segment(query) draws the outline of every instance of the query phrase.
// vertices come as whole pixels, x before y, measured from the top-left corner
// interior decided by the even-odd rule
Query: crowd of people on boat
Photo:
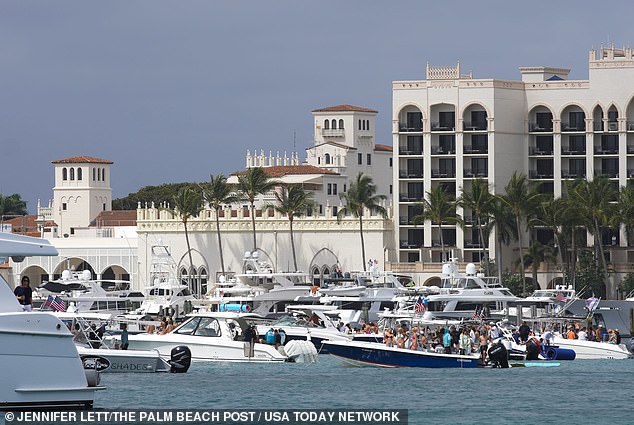
[[[591,325],[586,327],[580,321],[566,326],[560,326],[556,325],[551,327],[547,327],[543,333],[545,335],[549,335],[555,332],[560,334],[564,338],[572,340],[574,339],[608,343],[611,344],[621,344],[621,336],[618,329],[606,329],[602,324],[595,327]]]

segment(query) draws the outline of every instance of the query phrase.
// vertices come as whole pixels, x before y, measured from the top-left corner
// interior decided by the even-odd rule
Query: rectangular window
[[[391,156],[389,159],[389,167],[393,167],[393,159]]]
[[[362,165],[362,154],[360,153],[358,153],[358,165]]]
[[[439,135],[439,146],[438,153],[443,154],[451,154],[455,153],[455,135]]]
[[[471,111],[471,116],[472,126],[474,129],[481,130],[485,130],[487,127],[487,120],[486,111]]]
[[[389,186],[389,194],[392,194],[393,192],[393,186],[391,183]]]
[[[569,112],[570,128],[576,130],[584,130],[585,128],[584,112]]]
[[[408,112],[406,117],[407,121],[406,125],[408,130],[413,131],[422,131],[422,113],[420,112]]]
[[[67,203],[62,203],[62,210],[65,211],[67,210]]]
[[[323,215],[323,206],[321,203],[319,206],[319,215]]]
[[[344,184],[343,187],[343,192],[346,192],[347,188],[347,184]]]
[[[454,130],[455,126],[455,113],[453,112],[439,112],[439,125],[440,129]]]
[[[332,185],[332,193],[333,195],[337,195],[338,194],[337,191],[337,185],[336,183]]]
[[[371,165],[371,154],[367,154],[367,165]]]
[[[537,129],[544,131],[552,131],[553,127],[552,122],[552,114],[549,112],[540,112],[536,113],[536,121]]]
[[[332,209],[332,216],[335,217],[336,217],[338,212],[338,208],[337,206],[333,206]]]
[[[327,195],[332,195],[332,184],[328,183],[327,186]]]

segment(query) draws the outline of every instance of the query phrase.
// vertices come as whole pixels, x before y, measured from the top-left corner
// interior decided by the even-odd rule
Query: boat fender
[[[545,356],[547,360],[575,360],[576,354],[574,350],[551,346],[545,350]]]
[[[100,382],[100,373],[95,369],[84,369],[85,374],[88,386],[89,387],[95,387],[99,386]]]
[[[177,346],[172,349],[171,352],[169,363],[171,367],[170,370],[171,373],[183,373],[187,372],[191,364],[191,357],[192,357],[190,349],[186,346],[180,345],[182,346]]]

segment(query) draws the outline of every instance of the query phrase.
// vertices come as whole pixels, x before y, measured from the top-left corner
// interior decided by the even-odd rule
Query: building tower
[[[112,161],[84,156],[79,156],[54,161],[55,185],[53,189],[52,217],[58,226],[60,235],[67,237],[73,235],[76,229],[88,227],[101,211],[110,210],[112,206],[112,193],[110,185],[110,166]]]

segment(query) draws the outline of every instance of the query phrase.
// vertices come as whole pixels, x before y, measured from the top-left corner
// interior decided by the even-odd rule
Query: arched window
[[[331,158],[329,154],[327,152],[325,155],[325,164],[330,164]]]
[[[358,130],[362,130],[362,120],[358,120]]]
[[[370,130],[370,123],[368,119],[367,121],[366,130]]]
[[[339,121],[339,129],[344,129],[344,121],[345,120],[341,119]]]
[[[68,172],[67,168],[64,167],[62,170],[62,178],[65,182],[68,178]]]
[[[104,167],[102,170],[102,181],[105,181],[106,180],[105,169]]]
[[[324,122],[324,129],[328,130],[330,127],[330,121],[326,119]]]
[[[75,175],[74,168],[71,167],[70,170],[70,179],[71,181],[75,179]]]
[[[92,180],[95,181],[96,179],[96,169],[94,168],[92,168]]]
[[[82,168],[78,168],[77,171],[77,180],[81,181],[82,179]]]
[[[331,121],[331,125],[332,129],[337,129],[337,123],[335,119],[332,119]]]
[[[320,286],[321,281],[321,277],[319,269],[316,267],[315,266],[312,272],[313,278],[313,284],[316,286]]]
[[[201,289],[201,293],[206,295],[207,291],[207,272],[206,268],[202,267],[201,267],[199,271],[198,280],[199,278],[199,282]]]

